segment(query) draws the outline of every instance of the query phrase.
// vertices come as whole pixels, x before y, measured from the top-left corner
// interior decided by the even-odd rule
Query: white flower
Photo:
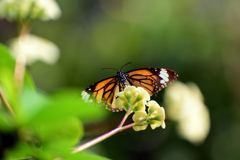
[[[39,8],[44,10],[44,13],[41,18],[43,20],[54,20],[58,19],[61,15],[61,11],[58,5],[55,0],[36,0],[36,4],[40,7]]]
[[[196,84],[192,83],[184,84],[178,81],[166,88],[165,95],[164,99],[166,107],[166,113],[168,113],[168,118],[178,122],[177,130],[180,135],[181,136],[186,139],[195,144],[199,144],[204,141],[208,134],[210,129],[210,119],[208,110],[203,101],[203,97],[199,89]]]
[[[40,19],[41,20],[54,20],[58,19],[61,15],[61,11],[58,5],[55,0],[1,0],[0,3],[0,17],[3,17],[10,20],[21,21]]]
[[[58,47],[53,43],[50,41],[34,35],[27,35],[23,37],[20,38],[22,39],[16,38],[11,40],[10,43],[10,47],[12,51],[13,56],[16,57],[18,56],[25,57],[27,61],[27,64],[31,65],[32,64],[38,60],[42,61],[48,64],[53,64],[58,60],[60,52]]]

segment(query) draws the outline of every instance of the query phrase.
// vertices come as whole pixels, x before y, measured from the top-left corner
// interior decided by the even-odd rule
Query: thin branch
[[[118,127],[122,127],[126,120],[129,115],[131,108],[129,107],[126,113]]]
[[[119,132],[119,130],[120,132],[122,128],[117,128],[113,130],[104,134],[104,135],[98,137],[82,145],[81,145],[75,149],[74,150],[72,153],[76,153],[90,147],[99,142],[102,141],[107,138]]]
[[[145,120],[146,119],[143,119],[139,121],[138,122],[129,124],[122,127],[118,127],[113,130],[102,135],[88,142],[85,142],[87,143],[81,145],[73,150],[72,153],[76,153],[88,148],[104,140],[117,133],[121,131],[125,130],[134,126],[134,125],[139,123]],[[119,126],[122,124],[122,121],[124,124],[123,119]],[[126,114],[125,117],[127,114],[126,112]],[[127,112],[129,112],[128,110]]]
[[[22,89],[23,81],[25,73],[26,58],[24,56],[18,55],[16,61],[16,63],[14,73],[14,78],[17,86],[20,90]]]
[[[7,100],[4,96],[1,90],[0,91],[0,96],[3,102],[4,106],[6,106],[7,109],[12,115],[13,116],[15,117],[16,116],[15,113],[10,105]]]
[[[127,125],[123,127],[118,127],[113,130],[102,135],[82,145],[81,145],[75,149],[74,149],[72,153],[76,153],[88,148],[102,141],[115,134],[123,130],[133,127],[135,124],[133,123],[128,125]]]
[[[23,85],[24,77],[25,73],[26,63],[27,60],[25,55],[23,54],[18,54],[16,58],[16,62],[14,72],[14,76],[15,82],[19,90],[21,90]],[[23,44],[23,41],[26,41],[26,39],[29,33],[30,33],[31,27],[30,23],[26,22],[24,23],[23,23],[20,30],[19,39],[19,44],[20,46],[22,42]]]
[[[130,124],[129,124],[125,126],[122,127],[122,130],[125,130],[134,126],[135,124],[136,123],[132,123]]]

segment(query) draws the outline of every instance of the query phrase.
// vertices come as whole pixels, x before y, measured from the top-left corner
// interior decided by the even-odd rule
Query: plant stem
[[[4,105],[5,105],[7,109],[12,115],[14,118],[16,116],[12,108],[5,97],[4,96],[1,90],[0,91],[0,96],[2,100]]]
[[[26,57],[21,55],[18,55],[16,59],[16,63],[14,72],[14,76],[15,82],[19,90],[21,90],[23,83],[23,81],[25,73]]]
[[[14,76],[15,82],[19,90],[23,89],[22,88],[25,72],[26,60],[26,56],[23,54],[19,54],[18,56],[17,54],[15,68],[14,72]],[[30,32],[31,25],[29,24],[31,23],[26,22],[22,24],[21,23],[21,27],[19,37],[19,45],[21,45],[21,43],[25,40],[26,40],[27,37]]]
[[[131,109],[130,107],[129,107],[126,113],[118,127],[122,127],[126,120],[129,115],[129,113]]]
[[[117,128],[113,130],[104,134],[103,135],[96,138],[82,145],[81,145],[75,149],[72,153],[75,153],[83,150],[90,147],[99,142],[104,140],[105,139],[115,134],[121,130],[121,128]]]
[[[133,123],[128,125],[127,125],[123,127],[118,127],[113,130],[102,135],[82,145],[81,145],[75,149],[74,149],[72,153],[76,153],[83,150],[88,148],[100,142],[113,135],[123,130],[130,128],[135,124]]]

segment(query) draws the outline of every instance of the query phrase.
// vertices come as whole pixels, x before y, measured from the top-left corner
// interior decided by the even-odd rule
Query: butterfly
[[[105,108],[113,112],[118,112],[123,110],[124,109],[120,109],[115,106],[115,101],[117,97],[115,95],[119,92],[123,91],[125,87],[130,86],[142,87],[143,88],[151,95],[149,96],[155,95],[161,90],[177,80],[178,76],[178,73],[172,70],[163,68],[144,68],[133,70],[126,72],[121,71],[121,70],[125,65],[121,68],[121,69],[117,71],[117,75],[112,77],[107,78],[97,82],[91,85],[81,92],[82,99],[86,102],[91,103],[95,101],[105,106]],[[116,69],[114,68],[103,68],[106,69]]]

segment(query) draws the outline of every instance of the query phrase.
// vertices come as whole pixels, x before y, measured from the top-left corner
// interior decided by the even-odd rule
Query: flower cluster
[[[31,65],[39,60],[48,64],[52,64],[56,63],[60,55],[60,51],[58,47],[52,42],[46,39],[30,34],[17,38],[13,38],[10,42],[10,48],[12,51],[12,55],[16,58],[19,56],[26,57],[26,63],[29,65]]]
[[[159,105],[156,101],[150,100],[150,96],[146,90],[145,90],[141,87],[129,86],[124,89],[124,91],[120,92],[116,95],[118,97],[115,104],[119,108],[123,108],[130,113],[134,112],[133,119],[135,123],[134,127],[132,128],[136,131],[144,130],[147,128],[148,124],[150,125],[152,129],[162,126],[162,128],[165,128],[165,121],[164,123],[165,117],[165,113],[164,108],[159,106]],[[147,112],[146,111],[146,106],[148,107]]]
[[[50,20],[55,20],[59,18],[61,14],[61,11],[56,1],[54,0],[4,0],[0,1],[0,17],[2,17],[12,21],[17,21],[38,20],[45,20],[43,21]]]
[[[210,130],[210,117],[209,112],[207,107],[204,103],[204,98],[198,86],[194,83],[190,82],[185,84],[179,81],[173,84],[166,89],[164,97],[164,102],[168,115],[169,120],[177,122],[177,131],[181,137],[189,141],[194,144],[199,144],[203,143],[207,136]]]
[[[116,101],[116,106],[119,108],[124,108],[127,112],[128,108],[131,108],[131,111],[136,111],[145,110],[145,105],[150,99],[150,97],[147,91],[140,87],[129,86],[124,89],[124,91],[117,93],[116,96],[118,97]]]

